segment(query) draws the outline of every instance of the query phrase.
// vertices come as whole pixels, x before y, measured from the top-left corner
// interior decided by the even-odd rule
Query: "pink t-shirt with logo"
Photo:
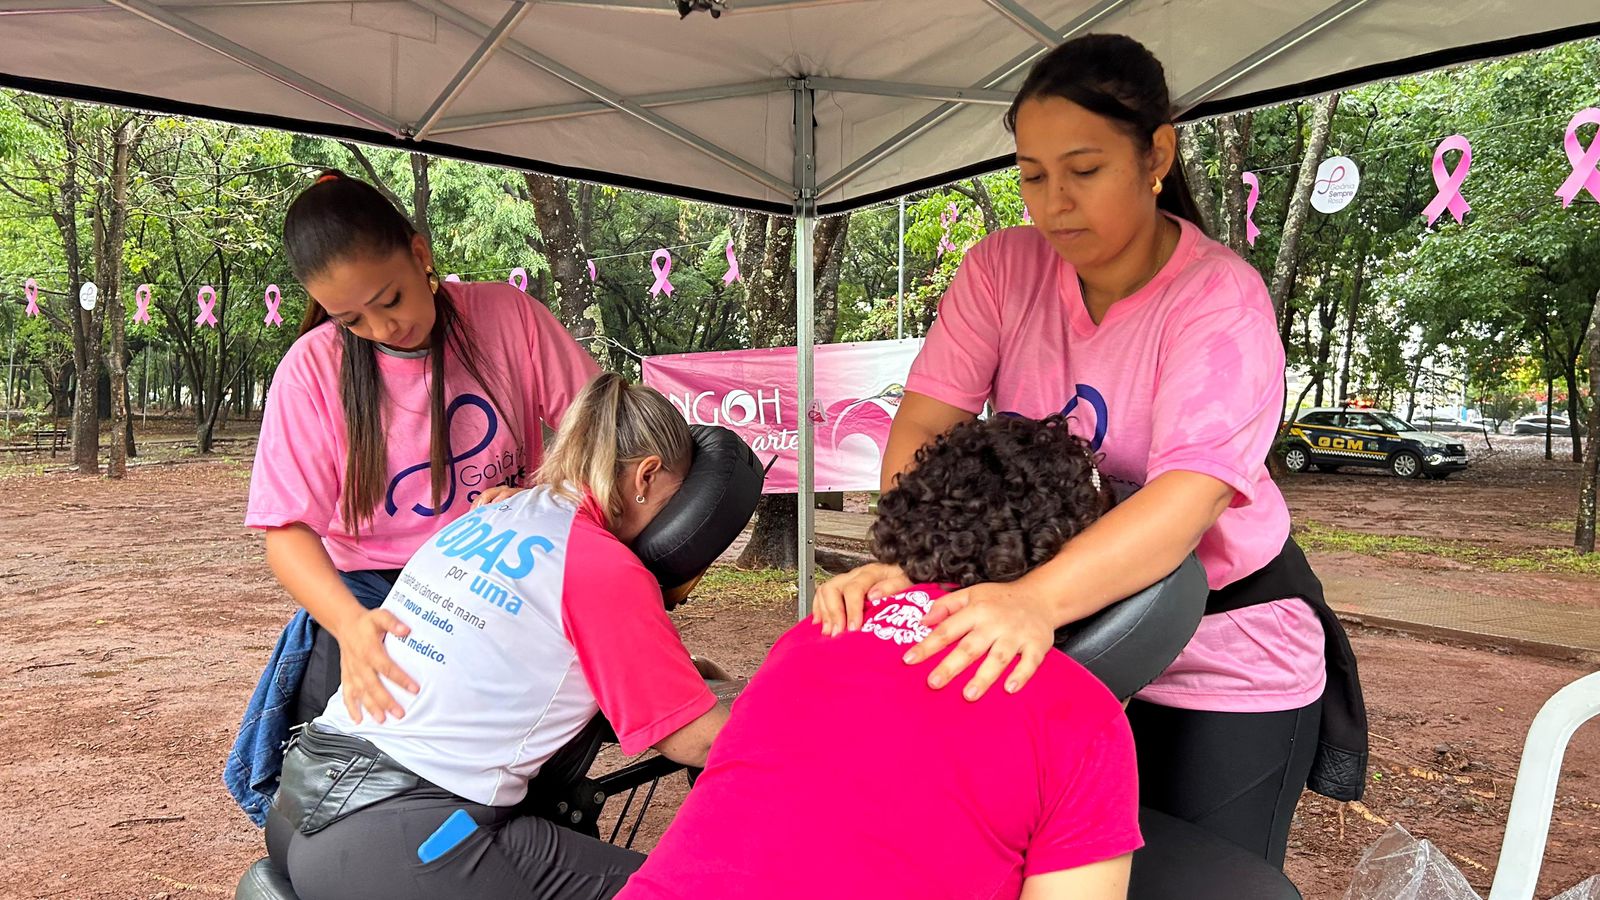
[[[1059,412],[1070,416],[1073,430],[1103,455],[1102,472],[1138,486],[1171,471],[1197,472],[1221,480],[1238,494],[1196,549],[1214,590],[1259,570],[1281,550],[1289,532],[1289,509],[1264,465],[1282,412],[1284,355],[1270,298],[1261,277],[1248,263],[1181,220],[1181,235],[1172,257],[1148,284],[1111,307],[1099,325],[1088,314],[1076,274],[1034,227],[1011,228],[990,236],[970,250],[940,305],[939,314],[906,382],[907,389],[975,413],[991,400],[996,410],[1037,418]],[[1319,698],[1325,682],[1322,627],[1306,603],[1292,599],[1206,617],[1184,654],[1138,698],[1165,705],[1202,710],[1253,712],[1294,709]]]
[[[1015,695],[993,690],[973,704],[953,690],[931,691],[925,681],[936,659],[912,668],[901,661],[906,649],[929,632],[921,618],[943,589],[927,584],[869,604],[864,630],[826,639],[809,621],[795,626],[779,640],[732,710],[731,718],[715,741],[705,770],[654,851],[618,896],[620,900],[704,900],[916,897],[973,900],[1018,897],[1025,878],[1079,867],[1130,853],[1143,844],[1138,828],[1136,760],[1128,723],[1118,702],[1098,680],[1066,655],[1051,651],[1028,686]]]
[[[531,474],[542,454],[542,421],[555,428],[576,393],[599,369],[542,304],[507,283],[447,283],[468,343],[479,354],[480,370],[491,382],[492,394],[474,381],[452,351],[446,360],[447,410],[451,449],[448,480],[437,509],[433,508],[429,462],[431,359],[376,354],[384,396],[382,415],[388,455],[388,479],[378,507],[357,537],[342,526],[339,503],[346,471],[346,426],[340,390],[341,336],[331,320],[297,339],[280,363],[269,391],[250,484],[246,525],[265,529],[302,522],[319,534],[336,568],[345,571],[400,568],[434,532],[467,512],[478,492]]]

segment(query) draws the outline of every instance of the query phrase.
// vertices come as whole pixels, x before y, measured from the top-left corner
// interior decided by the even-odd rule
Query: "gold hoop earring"
[[[440,288],[440,281],[436,273],[433,268],[429,267],[426,272],[431,291],[437,293]]]
[[[1159,177],[1153,182],[1152,191],[1153,195],[1160,195],[1164,187],[1163,182]]]
[[[636,496],[635,501],[639,504],[645,504],[646,500],[645,496],[641,494]]]

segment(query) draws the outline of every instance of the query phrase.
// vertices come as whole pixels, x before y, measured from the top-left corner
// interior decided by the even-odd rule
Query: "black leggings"
[[[277,866],[288,875],[300,900],[554,900],[603,900],[614,896],[645,860],[642,855],[507,807],[490,807],[472,803],[438,787],[427,784],[354,813],[309,836],[299,833],[275,806],[269,815],[265,829],[269,853]],[[463,841],[429,863],[420,861],[418,849],[456,810],[465,810],[479,827]]]
[[[1321,699],[1301,709],[1264,713],[1232,713],[1177,709],[1134,700],[1127,710],[1137,749],[1141,804],[1197,825],[1258,854],[1282,869],[1291,821],[1308,776],[1317,744],[1321,714]]]

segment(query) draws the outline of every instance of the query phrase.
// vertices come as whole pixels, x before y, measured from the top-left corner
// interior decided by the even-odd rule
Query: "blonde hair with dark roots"
[[[651,456],[659,456],[665,469],[681,476],[686,475],[692,456],[692,439],[685,419],[662,394],[646,386],[632,384],[616,373],[601,373],[582,389],[567,410],[559,430],[536,475],[536,481],[568,499],[581,502],[584,489],[593,494],[602,505],[609,522],[621,515],[628,498],[617,489],[623,470]]]

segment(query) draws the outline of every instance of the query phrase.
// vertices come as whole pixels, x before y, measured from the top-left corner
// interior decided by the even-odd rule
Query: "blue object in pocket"
[[[476,830],[478,826],[465,809],[456,809],[436,831],[419,846],[417,853],[421,862],[425,864],[433,862],[459,845]]]

